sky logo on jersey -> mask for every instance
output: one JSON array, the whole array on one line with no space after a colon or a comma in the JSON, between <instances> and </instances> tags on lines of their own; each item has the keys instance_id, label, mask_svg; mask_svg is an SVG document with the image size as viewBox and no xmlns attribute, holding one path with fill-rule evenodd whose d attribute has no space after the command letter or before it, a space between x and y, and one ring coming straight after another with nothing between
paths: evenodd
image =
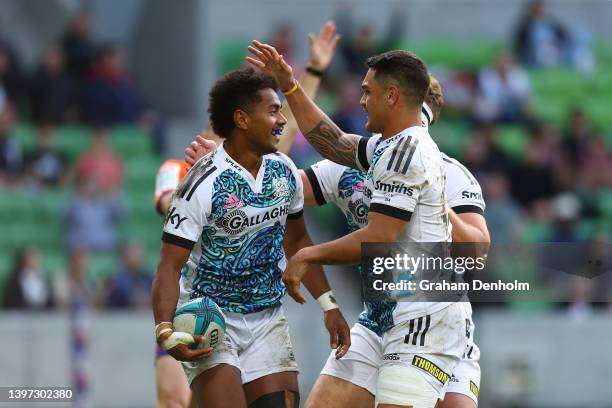
<instances>
[{"instance_id":1,"label":"sky logo on jersey","mask_svg":"<svg viewBox=\"0 0 612 408\"><path fill-rule=\"evenodd\" d=\"M225 215L222 219L217 221L216 224L218 228L222 228L225 232L231 235L235 235L240 233L248 227L252 227L277 218L287 215L289 212L289 205L285 205L280 207L276 207L264 213L248 217L244 211L240 210L235 210Z\"/></svg>"},{"instance_id":2,"label":"sky logo on jersey","mask_svg":"<svg viewBox=\"0 0 612 408\"><path fill-rule=\"evenodd\" d=\"M223 206L224 209L230 209L238 207L242 207L245 205L234 193L230 194L226 202Z\"/></svg>"},{"instance_id":3,"label":"sky logo on jersey","mask_svg":"<svg viewBox=\"0 0 612 408\"><path fill-rule=\"evenodd\" d=\"M166 223L168 222L176 228L174 229L178 229L181 223L187 219L189 217L181 217L179 213L177 211L176 213L176 208L174 205L168 213L166 219Z\"/></svg>"},{"instance_id":4,"label":"sky logo on jersey","mask_svg":"<svg viewBox=\"0 0 612 408\"><path fill-rule=\"evenodd\" d=\"M415 355L412 361L412 365L428 373L441 383L444 384L449 380L450 376L439 367L435 364L428 360L417 355Z\"/></svg>"},{"instance_id":5,"label":"sky logo on jersey","mask_svg":"<svg viewBox=\"0 0 612 408\"><path fill-rule=\"evenodd\" d=\"M413 190L411 187L407 187L401 183L394 182L390 184L377 181L375 185L375 189L387 193L397 193L405 195L411 197L413 196Z\"/></svg>"}]
</instances>

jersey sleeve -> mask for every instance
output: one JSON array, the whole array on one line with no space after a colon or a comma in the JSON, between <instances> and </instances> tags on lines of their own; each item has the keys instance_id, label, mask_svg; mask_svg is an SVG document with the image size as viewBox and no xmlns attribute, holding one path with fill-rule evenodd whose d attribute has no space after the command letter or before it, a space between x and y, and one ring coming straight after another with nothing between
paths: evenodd
<instances>
[{"instance_id":1,"label":"jersey sleeve","mask_svg":"<svg viewBox=\"0 0 612 408\"><path fill-rule=\"evenodd\" d=\"M305 172L311 185L318 206L331 202L337 201L338 197L338 183L343 172L346 167L333 162L329 160L323 160L314 164L305 170Z\"/></svg>"},{"instance_id":2,"label":"jersey sleeve","mask_svg":"<svg viewBox=\"0 0 612 408\"><path fill-rule=\"evenodd\" d=\"M362 137L359 140L357 152L357 159L358 169L362 171L368 171L371 165L377 140L380 139L380 135L369 137Z\"/></svg>"},{"instance_id":3,"label":"jersey sleeve","mask_svg":"<svg viewBox=\"0 0 612 408\"><path fill-rule=\"evenodd\" d=\"M292 197L290 202L289 207L288 219L295 219L299 218L303 215L304 199L303 184L297 168L293 162L287 155L281 154L287 164L288 165L293 176L296 184L295 190Z\"/></svg>"},{"instance_id":4,"label":"jersey sleeve","mask_svg":"<svg viewBox=\"0 0 612 408\"><path fill-rule=\"evenodd\" d=\"M215 168L211 168L208 172L194 171L193 177L188 177L178 188L172 200L167 214L165 220L162 241L176 245L191 250L200 237L204 227L209 221L211 209L210 184L205 182Z\"/></svg>"},{"instance_id":5,"label":"jersey sleeve","mask_svg":"<svg viewBox=\"0 0 612 408\"><path fill-rule=\"evenodd\" d=\"M468 169L455 159L451 159L447 157L443 157L446 175L446 193L448 205L454 211L458 214L463 213L475 213L484 214L485 204L481 188L478 182Z\"/></svg>"},{"instance_id":6,"label":"jersey sleeve","mask_svg":"<svg viewBox=\"0 0 612 408\"><path fill-rule=\"evenodd\" d=\"M451 197L448 198L448 204L450 208L458 214L463 213L475 213L484 214L485 206L480 185L477 183L472 184L467 184Z\"/></svg>"},{"instance_id":7,"label":"jersey sleeve","mask_svg":"<svg viewBox=\"0 0 612 408\"><path fill-rule=\"evenodd\" d=\"M407 138L398 141L396 145L386 150L376 164L373 170L372 179L374 189L372 193L370 212L377 212L403 220L409 221L414 211L426 179L425 169L421 162L417 139Z\"/></svg>"}]
</instances>

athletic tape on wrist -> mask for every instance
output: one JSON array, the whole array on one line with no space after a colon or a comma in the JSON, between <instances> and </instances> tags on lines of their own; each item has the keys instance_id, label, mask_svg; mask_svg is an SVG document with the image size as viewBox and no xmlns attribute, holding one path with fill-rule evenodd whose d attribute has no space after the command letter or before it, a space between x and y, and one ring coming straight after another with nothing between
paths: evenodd
<instances>
[{"instance_id":1,"label":"athletic tape on wrist","mask_svg":"<svg viewBox=\"0 0 612 408\"><path fill-rule=\"evenodd\" d=\"M330 310L339 308L334 295L332 291L330 290L317 298L317 301L323 310L325 312Z\"/></svg>"},{"instance_id":2,"label":"athletic tape on wrist","mask_svg":"<svg viewBox=\"0 0 612 408\"><path fill-rule=\"evenodd\" d=\"M169 337L162 342L161 347L167 351L175 347L180 344L189 345L195 343L195 340L191 334L183 332L173 332Z\"/></svg>"}]
</instances>

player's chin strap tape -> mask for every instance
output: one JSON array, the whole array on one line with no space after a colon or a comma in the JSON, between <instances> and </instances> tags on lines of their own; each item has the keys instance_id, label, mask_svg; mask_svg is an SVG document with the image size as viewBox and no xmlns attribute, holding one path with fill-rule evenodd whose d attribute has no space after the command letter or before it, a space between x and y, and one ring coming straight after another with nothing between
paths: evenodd
<instances>
[{"instance_id":1,"label":"player's chin strap tape","mask_svg":"<svg viewBox=\"0 0 612 408\"><path fill-rule=\"evenodd\" d=\"M298 392L294 391L287 390L283 390L263 395L251 403L247 408L299 408L300 397Z\"/></svg>"},{"instance_id":2,"label":"player's chin strap tape","mask_svg":"<svg viewBox=\"0 0 612 408\"><path fill-rule=\"evenodd\" d=\"M183 332L173 332L169 337L162 342L161 347L166 351L171 349L180 344L190 345L195 343L195 339L191 334ZM167 329L162 330L166 331Z\"/></svg>"}]
</instances>

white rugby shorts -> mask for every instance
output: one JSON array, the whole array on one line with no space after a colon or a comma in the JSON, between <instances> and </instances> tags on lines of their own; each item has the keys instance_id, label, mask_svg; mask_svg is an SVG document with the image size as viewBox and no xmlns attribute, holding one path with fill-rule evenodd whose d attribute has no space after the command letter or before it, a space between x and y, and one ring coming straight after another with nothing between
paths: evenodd
<instances>
[{"instance_id":1,"label":"white rugby shorts","mask_svg":"<svg viewBox=\"0 0 612 408\"><path fill-rule=\"evenodd\" d=\"M223 342L216 347L214 352L210 357L194 362L182 362L183 368L190 384L201 373L220 364L227 364L237 367L241 372L243 384L247 383L267 375L287 371L299 371L294 355L289 333L288 323L281 306L277 306L261 311L248 314L233 313L224 311L226 323L226 330Z\"/></svg>"}]
</instances>

